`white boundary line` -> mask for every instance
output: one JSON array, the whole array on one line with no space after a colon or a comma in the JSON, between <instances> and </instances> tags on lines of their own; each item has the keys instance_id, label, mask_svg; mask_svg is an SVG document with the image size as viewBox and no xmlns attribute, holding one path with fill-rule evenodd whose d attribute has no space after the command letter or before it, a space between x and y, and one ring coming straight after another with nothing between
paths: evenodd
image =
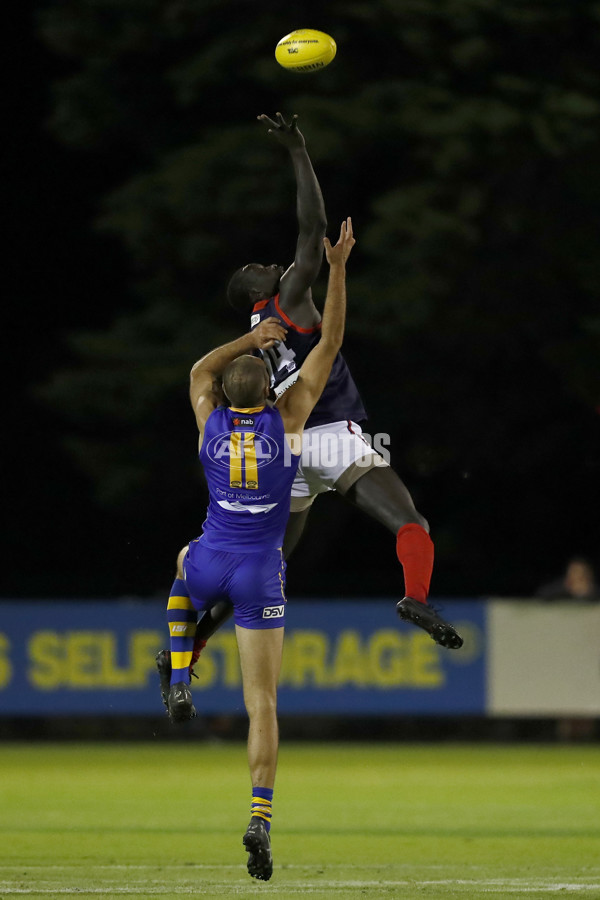
<instances>
[{"instance_id":1,"label":"white boundary line","mask_svg":"<svg viewBox=\"0 0 600 900\"><path fill-rule=\"evenodd\" d=\"M20 895L25 896L55 896L60 895L77 896L101 895L106 896L135 896L139 897L160 896L166 897L207 895L207 887L213 896L242 894L246 895L256 886L249 884L236 886L229 883L212 883L207 886L196 885L185 888L168 885L161 887L151 887L145 885L129 889L108 886L104 888L69 887L55 888L32 887L24 888L10 888L2 887L3 897ZM418 882L354 882L349 884L325 883L319 886L261 885L261 893L266 892L273 896L282 895L296 895L327 894L333 896L342 892L348 897L348 891L381 888L394 888L406 890L424 890L424 885ZM554 895L558 893L584 895L594 890L593 898L598 898L598 886L580 886L558 885L552 887L510 888L499 886L493 889L483 884L478 887L471 886L470 890L478 890L490 895L522 897L529 893ZM473 896L465 892L465 897Z\"/></svg>"},{"instance_id":2,"label":"white boundary line","mask_svg":"<svg viewBox=\"0 0 600 900\"><path fill-rule=\"evenodd\" d=\"M489 893L517 894L530 893L553 893L564 892L581 893L591 891L600 892L600 883L562 882L524 880L480 879L398 880L337 880L325 880L290 883L275 883L261 887L261 891L295 893L333 892L351 889L378 888L390 887L419 889L435 887L442 888L450 887L483 890ZM196 882L189 885L174 885L169 881L161 882L145 880L127 885L106 884L100 887L87 888L80 884L69 887L56 887L44 882L24 887L12 882L0 881L0 890L3 895L22 894L104 894L123 895L144 893L150 895L170 894L175 895L198 894L199 886ZM244 880L243 886L221 881L203 886L213 891L237 892L249 890L250 882Z\"/></svg>"}]
</instances>

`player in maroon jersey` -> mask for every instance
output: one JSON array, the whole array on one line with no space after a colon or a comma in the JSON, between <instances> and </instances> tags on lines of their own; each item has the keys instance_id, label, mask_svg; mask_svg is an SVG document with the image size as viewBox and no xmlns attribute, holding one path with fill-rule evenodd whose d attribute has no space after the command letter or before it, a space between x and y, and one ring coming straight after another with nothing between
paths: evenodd
<instances>
[{"instance_id":1,"label":"player in maroon jersey","mask_svg":"<svg viewBox=\"0 0 600 900\"><path fill-rule=\"evenodd\" d=\"M338 355L327 385L307 424L301 465L292 490L291 513L283 549L288 558L304 530L311 505L318 493L333 489L396 535L396 552L404 570L405 596L396 606L400 617L424 628L438 644L455 650L464 643L453 627L444 621L427 602L434 554L427 521L416 509L410 493L398 475L366 442L359 425L367 418L358 391L342 355ZM320 269L322 258L322 242L326 227L326 214L321 190L295 116L289 125L278 112L275 121L264 115L258 117L273 136L289 151L297 182L297 213L299 232L294 262L287 270L277 266L246 265L234 274L228 286L228 299L236 308L252 308L251 326L267 317L278 315L287 328L286 338L264 355L271 372L271 386L278 396L292 383L304 358L318 340L321 317L313 301L311 289ZM328 458L319 460L318 448L325 434L328 440Z\"/></svg>"},{"instance_id":2,"label":"player in maroon jersey","mask_svg":"<svg viewBox=\"0 0 600 900\"><path fill-rule=\"evenodd\" d=\"M284 543L284 554L287 559L297 544L305 526L312 503L319 493L334 490L389 530L396 537L396 553L404 574L404 596L396 605L398 616L424 629L438 645L451 649L461 648L464 639L427 603L435 553L427 521L416 509L410 493L398 475L364 438L360 424L367 418L361 399L342 354L337 355L328 382L304 429L302 458L291 492L291 511ZM294 381L305 357L319 340L321 316L314 303L311 289L320 270L327 222L322 193L294 115L289 125L278 112L275 121L264 115L258 117L270 134L289 151L296 179L298 236L294 261L287 269L277 265L248 264L237 271L229 281L227 297L234 308L251 311L251 328L273 315L279 317L287 329L285 338L264 355L274 393L280 396ZM217 604L199 620L192 664L210 636L231 614L230 606ZM163 696L168 691L171 664L163 650L157 658ZM186 547L178 559L177 578L181 579L181 563Z\"/></svg>"}]
</instances>

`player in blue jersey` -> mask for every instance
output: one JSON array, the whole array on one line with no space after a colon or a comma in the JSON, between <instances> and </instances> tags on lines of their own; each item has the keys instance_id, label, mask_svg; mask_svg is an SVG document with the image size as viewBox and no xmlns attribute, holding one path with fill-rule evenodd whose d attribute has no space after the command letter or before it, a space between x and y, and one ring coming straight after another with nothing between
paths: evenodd
<instances>
[{"instance_id":1,"label":"player in blue jersey","mask_svg":"<svg viewBox=\"0 0 600 900\"><path fill-rule=\"evenodd\" d=\"M288 558L302 535L312 503L319 494L333 489L382 525L395 536L397 557L403 568L405 594L396 607L400 617L426 630L439 645L453 649L461 648L463 641L452 625L444 621L427 601L433 567L434 551L427 521L416 509L410 493L398 475L366 441L361 428L366 416L360 396L342 355L338 353L326 386L304 429L302 458L291 491L291 512L284 544L284 555ZM270 372L271 386L277 396L281 396L294 381L305 357L320 340L322 327L321 316L313 301L311 289L322 263L322 240L327 224L322 194L295 117L289 125L278 113L275 121L263 115L258 117L273 137L289 150L297 182L297 213L299 232L294 262L286 271L280 266L246 265L234 274L228 286L228 299L235 308L251 310L251 325L255 327L267 317L278 317L287 327L286 337L261 353ZM217 625L217 616L199 624L198 647Z\"/></svg>"},{"instance_id":2,"label":"player in blue jersey","mask_svg":"<svg viewBox=\"0 0 600 900\"><path fill-rule=\"evenodd\" d=\"M243 839L248 854L248 872L257 879L269 880L273 869L269 835L278 746L276 695L282 654L285 611L285 564L282 547L288 517L290 493L300 458L304 425L322 392L342 342L345 317L345 264L354 242L350 218L342 226L336 247L323 238L330 269L320 340L304 359L294 385L273 406L269 404L270 375L264 360L251 354L255 350L266 352L286 337L286 329L277 318L268 318L244 336L207 354L191 370L190 396L199 432L199 454L208 484L209 505L201 536L190 542L182 564L182 585L175 585L168 604L171 673L167 704L171 719L182 722L195 715L189 683L197 614L209 612L216 604L227 604L233 610L242 676L244 700L249 719L248 757L252 786L251 820ZM223 405L223 391L230 405Z\"/></svg>"}]
</instances>

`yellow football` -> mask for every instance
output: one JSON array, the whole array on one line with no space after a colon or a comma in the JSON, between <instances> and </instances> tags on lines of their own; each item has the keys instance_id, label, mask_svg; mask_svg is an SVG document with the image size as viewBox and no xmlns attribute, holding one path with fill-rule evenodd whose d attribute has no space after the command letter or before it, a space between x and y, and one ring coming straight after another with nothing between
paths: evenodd
<instances>
[{"instance_id":1,"label":"yellow football","mask_svg":"<svg viewBox=\"0 0 600 900\"><path fill-rule=\"evenodd\" d=\"M332 62L336 54L337 47L332 37L321 31L310 29L300 29L292 32L281 39L278 43L275 50L275 58L282 67L300 73L310 73L323 68Z\"/></svg>"}]
</instances>

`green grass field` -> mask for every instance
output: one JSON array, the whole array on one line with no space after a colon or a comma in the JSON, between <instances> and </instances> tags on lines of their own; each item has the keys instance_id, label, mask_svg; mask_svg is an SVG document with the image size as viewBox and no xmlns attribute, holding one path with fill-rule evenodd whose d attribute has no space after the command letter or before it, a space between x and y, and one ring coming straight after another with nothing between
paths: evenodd
<instances>
[{"instance_id":1,"label":"green grass field","mask_svg":"<svg viewBox=\"0 0 600 900\"><path fill-rule=\"evenodd\" d=\"M241 838L248 820L250 788L243 744L167 743L150 744L9 744L0 749L1 793L0 900L17 895L39 898L53 896L85 898L205 896L347 898L433 898L526 897L530 900L568 894L600 899L600 749L596 747L453 745L281 744L272 833L275 870L270 883L255 882L247 875Z\"/></svg>"}]
</instances>

